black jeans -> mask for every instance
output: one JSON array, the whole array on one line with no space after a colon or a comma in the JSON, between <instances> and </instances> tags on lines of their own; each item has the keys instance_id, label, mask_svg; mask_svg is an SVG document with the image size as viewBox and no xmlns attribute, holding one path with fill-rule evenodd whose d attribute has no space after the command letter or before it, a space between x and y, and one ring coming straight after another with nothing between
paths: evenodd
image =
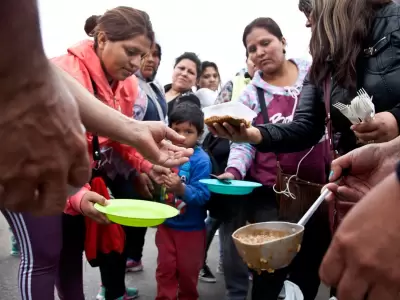
<instances>
[{"instance_id":1,"label":"black jeans","mask_svg":"<svg viewBox=\"0 0 400 300\"><path fill-rule=\"evenodd\" d=\"M124 295L126 290L125 283L125 276L126 256L124 253L122 254L115 252L110 253L106 254L99 253L98 258L101 262L99 266L102 284L106 290L105 296L106 300L111 300L116 299Z\"/></svg>"},{"instance_id":2,"label":"black jeans","mask_svg":"<svg viewBox=\"0 0 400 300\"><path fill-rule=\"evenodd\" d=\"M142 257L143 250L147 228L145 227L130 227L124 226L124 229L126 236L125 250L127 257L132 259L136 261L140 261ZM139 199L141 198L135 190L133 184L133 178L126 179L118 174L114 180L108 180L107 185L110 189L115 199Z\"/></svg>"}]
</instances>

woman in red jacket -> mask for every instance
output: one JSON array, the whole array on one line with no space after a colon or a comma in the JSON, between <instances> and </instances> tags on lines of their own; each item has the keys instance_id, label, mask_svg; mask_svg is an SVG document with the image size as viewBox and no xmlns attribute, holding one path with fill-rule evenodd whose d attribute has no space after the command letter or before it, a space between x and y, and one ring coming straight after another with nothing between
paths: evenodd
<instances>
[{"instance_id":1,"label":"woman in red jacket","mask_svg":"<svg viewBox=\"0 0 400 300\"><path fill-rule=\"evenodd\" d=\"M149 17L146 13L129 7L117 7L106 12L103 16L89 18L85 29L95 41L84 41L68 49L68 53L52 61L75 78L101 101L130 117L140 118L146 98L138 90L137 79L131 75L139 68L142 56L148 52L154 40L154 35ZM17 214L10 212L5 213L22 250L19 277L19 287L22 299L39 300L54 300L54 285L56 285L60 299L67 300L84 300L82 281L82 256L85 234L85 221L81 214L92 216L93 210L92 202L104 202L103 198L95 193L87 191L91 186L87 185L67 203L66 213L61 215L38 217L28 213ZM104 158L98 153L111 148L113 161L126 161L126 168L120 165L107 171L107 176L112 176L112 173L135 169L140 172L145 172L156 178L158 169L144 159L132 148L118 144L102 137L93 138L93 134L87 133L88 143L93 160L103 163ZM121 269L108 269L108 278L102 278L103 284L108 284L105 299L132 299L137 297L137 289L131 289L127 294L124 282L125 260ZM123 261L123 254L114 252L117 261Z\"/></svg>"}]
</instances>

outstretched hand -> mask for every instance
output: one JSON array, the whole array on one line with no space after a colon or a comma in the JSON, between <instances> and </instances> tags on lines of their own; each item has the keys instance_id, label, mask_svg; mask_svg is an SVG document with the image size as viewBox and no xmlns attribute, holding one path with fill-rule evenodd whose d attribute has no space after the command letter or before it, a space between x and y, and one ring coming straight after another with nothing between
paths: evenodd
<instances>
[{"instance_id":1,"label":"outstretched hand","mask_svg":"<svg viewBox=\"0 0 400 300\"><path fill-rule=\"evenodd\" d=\"M400 265L399 255L400 239L399 235L400 225L398 214L400 187L396 174L392 173L368 192L346 216L340 225L334 236L320 268L320 276L322 281L329 286L337 287L337 299L342 300L369 300L382 299L394 300L399 299Z\"/></svg>"},{"instance_id":2,"label":"outstretched hand","mask_svg":"<svg viewBox=\"0 0 400 300\"><path fill-rule=\"evenodd\" d=\"M155 164L169 168L181 165L188 161L190 156L193 154L193 149L188 149L174 145L175 144L182 144L186 138L177 133L162 122L148 121L142 122L138 121L135 125L134 130L137 141L135 147L145 158Z\"/></svg>"},{"instance_id":3,"label":"outstretched hand","mask_svg":"<svg viewBox=\"0 0 400 300\"><path fill-rule=\"evenodd\" d=\"M363 197L376 185L381 181L389 174L394 171L399 155L386 146L387 144L370 144L354 150L338 158L332 162L331 169L331 175L329 179L332 183L327 184L326 188L333 192L326 200L332 200L336 198L343 201L357 202ZM339 184L333 183L341 177L344 169L348 169L348 174L342 178Z\"/></svg>"},{"instance_id":4,"label":"outstretched hand","mask_svg":"<svg viewBox=\"0 0 400 300\"><path fill-rule=\"evenodd\" d=\"M227 139L237 143L244 143L259 144L262 140L262 136L260 130L256 127L251 126L246 128L245 124L241 124L240 127L236 127L232 126L228 123L224 122L222 125L218 123L214 123L212 127L208 126L209 131L215 136Z\"/></svg>"}]
</instances>

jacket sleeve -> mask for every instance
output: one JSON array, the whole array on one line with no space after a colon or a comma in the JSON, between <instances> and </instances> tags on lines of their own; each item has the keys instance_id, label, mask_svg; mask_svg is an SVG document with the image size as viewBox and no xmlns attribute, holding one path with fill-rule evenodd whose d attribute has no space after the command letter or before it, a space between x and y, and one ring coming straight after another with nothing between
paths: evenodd
<instances>
[{"instance_id":1,"label":"jacket sleeve","mask_svg":"<svg viewBox=\"0 0 400 300\"><path fill-rule=\"evenodd\" d=\"M317 144L325 133L325 127L326 111L322 93L319 90L315 85L311 84L307 75L304 81L302 90L297 108L292 122L285 124L272 124L270 123L257 126L261 133L263 138L261 143L257 145L253 145L257 151L264 152L287 153L297 152L305 150Z\"/></svg>"},{"instance_id":2,"label":"jacket sleeve","mask_svg":"<svg viewBox=\"0 0 400 300\"><path fill-rule=\"evenodd\" d=\"M78 215L82 213L80 208L80 204L83 197L91 188L89 184L88 183L83 187L82 187L80 191L74 195L68 198L64 212L65 213L71 215Z\"/></svg>"},{"instance_id":3,"label":"jacket sleeve","mask_svg":"<svg viewBox=\"0 0 400 300\"><path fill-rule=\"evenodd\" d=\"M201 179L206 179L210 178L211 170L211 163L209 158L206 154L200 158L192 168L190 172L192 177L190 178L189 182L185 187L185 191L182 200L189 205L204 206L210 197L210 193L206 185L200 182Z\"/></svg>"}]
</instances>

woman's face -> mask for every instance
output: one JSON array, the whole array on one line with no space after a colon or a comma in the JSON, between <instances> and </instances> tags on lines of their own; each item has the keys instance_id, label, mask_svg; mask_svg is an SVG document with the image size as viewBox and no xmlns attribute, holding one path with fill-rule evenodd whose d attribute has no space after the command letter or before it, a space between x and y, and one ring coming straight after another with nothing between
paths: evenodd
<instances>
[{"instance_id":1,"label":"woman's face","mask_svg":"<svg viewBox=\"0 0 400 300\"><path fill-rule=\"evenodd\" d=\"M112 42L107 39L104 33L100 32L98 36L98 44L99 56L104 69L108 77L113 80L122 81L131 76L140 68L142 57L150 51L151 41L144 35L137 36L131 39L122 41Z\"/></svg>"},{"instance_id":2,"label":"woman's face","mask_svg":"<svg viewBox=\"0 0 400 300\"><path fill-rule=\"evenodd\" d=\"M182 59L175 67L173 71L172 79L172 83L173 87L176 91L184 92L190 89L195 85L197 77L197 70L196 65L192 60L186 59Z\"/></svg>"},{"instance_id":3,"label":"woman's face","mask_svg":"<svg viewBox=\"0 0 400 300\"><path fill-rule=\"evenodd\" d=\"M144 56L142 60L141 67L141 73L145 79L148 79L153 77L159 66L160 62L160 54L158 50L158 48L155 43L154 43L149 53Z\"/></svg>"},{"instance_id":4,"label":"woman's face","mask_svg":"<svg viewBox=\"0 0 400 300\"><path fill-rule=\"evenodd\" d=\"M264 28L253 28L246 38L247 50L250 58L254 63L256 67L266 74L270 74L276 72L282 65L285 60L284 50L285 46L285 39L280 40L275 36L270 33Z\"/></svg>"},{"instance_id":5,"label":"woman's face","mask_svg":"<svg viewBox=\"0 0 400 300\"><path fill-rule=\"evenodd\" d=\"M199 87L202 88L207 88L213 91L214 91L218 90L218 86L220 82L219 76L218 73L214 67L207 67L202 73L199 80Z\"/></svg>"}]
</instances>

